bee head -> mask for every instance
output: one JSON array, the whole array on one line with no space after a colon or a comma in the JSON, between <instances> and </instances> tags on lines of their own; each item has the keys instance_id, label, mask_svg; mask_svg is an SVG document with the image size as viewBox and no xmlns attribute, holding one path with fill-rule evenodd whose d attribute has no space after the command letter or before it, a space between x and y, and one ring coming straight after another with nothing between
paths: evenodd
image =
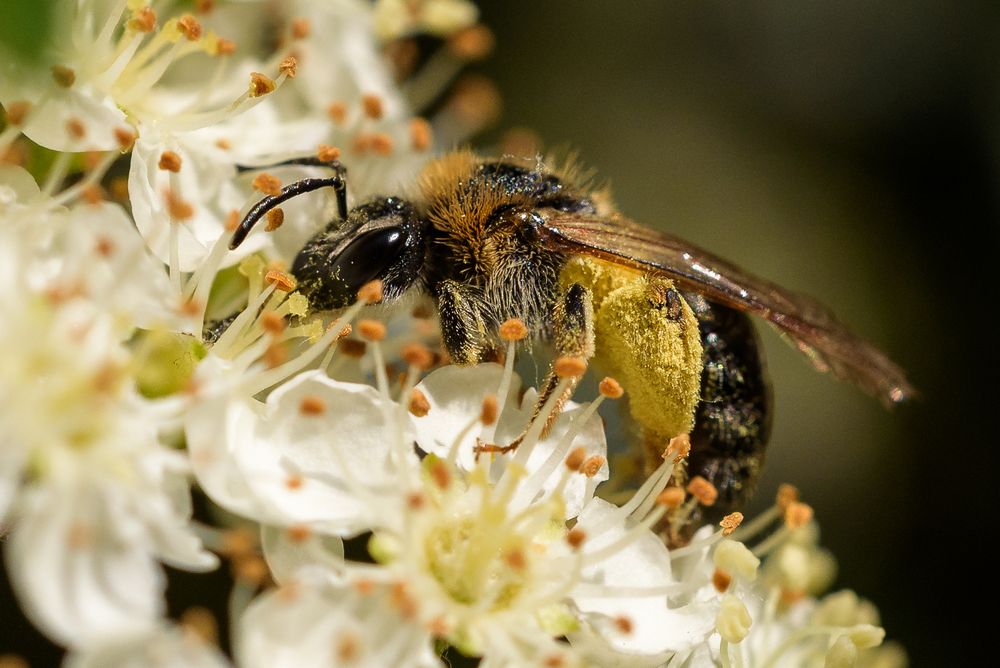
<instances>
[{"instance_id":1,"label":"bee head","mask_svg":"<svg viewBox=\"0 0 1000 668\"><path fill-rule=\"evenodd\" d=\"M375 279L382 280L384 300L391 300L401 295L420 278L424 262L426 221L422 220L411 203L398 197L377 197L351 209L345 221L335 221L311 238L298 254L292 266L292 273L299 282L299 290L308 296L313 309L326 310L347 306L355 300L359 287Z\"/></svg>"}]
</instances>

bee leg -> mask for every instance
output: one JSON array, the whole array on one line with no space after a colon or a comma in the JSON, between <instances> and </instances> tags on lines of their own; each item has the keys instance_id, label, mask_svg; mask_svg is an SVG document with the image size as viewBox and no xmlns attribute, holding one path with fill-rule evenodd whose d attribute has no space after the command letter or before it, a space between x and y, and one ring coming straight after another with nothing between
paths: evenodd
<instances>
[{"instance_id":1,"label":"bee leg","mask_svg":"<svg viewBox=\"0 0 1000 668\"><path fill-rule=\"evenodd\" d=\"M595 349L593 296L589 289L577 283L572 283L553 307L554 342L558 356L582 358L588 360L593 357ZM540 389L533 413L532 420L537 416L559 384L559 380L554 371L550 370ZM547 434L578 382L574 378L559 399L554 410L549 413L542 434Z\"/></svg>"},{"instance_id":2,"label":"bee leg","mask_svg":"<svg viewBox=\"0 0 1000 668\"><path fill-rule=\"evenodd\" d=\"M437 301L444 345L453 363L467 366L479 363L489 351L489 340L483 299L477 288L452 280L443 280L438 285Z\"/></svg>"}]
</instances>

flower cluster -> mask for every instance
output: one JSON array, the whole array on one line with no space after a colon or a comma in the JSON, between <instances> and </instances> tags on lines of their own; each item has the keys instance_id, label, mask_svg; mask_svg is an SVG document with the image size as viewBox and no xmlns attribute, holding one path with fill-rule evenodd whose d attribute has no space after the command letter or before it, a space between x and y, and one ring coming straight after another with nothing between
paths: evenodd
<instances>
[{"instance_id":1,"label":"flower cluster","mask_svg":"<svg viewBox=\"0 0 1000 668\"><path fill-rule=\"evenodd\" d=\"M671 441L655 471L615 504L599 495L611 473L600 407L628 391L607 377L591 402L562 401L587 369L582 359L557 360L558 387L544 403L513 371L527 330L515 319L500 330L508 346L502 363L463 368L442 364L436 324L414 298L386 307L377 280L363 287L354 305L336 313L314 313L286 268L306 240L331 216L332 202L320 193L292 200L234 252L228 248L237 224L257 199L325 168L282 163L311 153L319 163L349 162L351 200L404 189L430 155L435 135L443 145L466 138L492 114L482 82L461 86L429 121L412 115L454 78L462 63L483 54L492 39L466 0L298 0L280 3L195 3L198 13L163 16L143 0L58 2L49 39L36 62L2 57L0 157L0 304L0 531L9 578L25 616L67 654L69 666L281 666L286 665L443 666L445 650L479 658L483 666L684 665L899 665L899 651L882 643L875 607L847 591L816 599L832 578L832 558L819 548L810 509L785 487L773 508L745 525L739 512L669 548L664 528L712 501L711 485L702 479L685 490L675 484L690 445L683 434ZM171 620L166 613L164 565L193 572L216 569L224 556L235 572L230 608L232 659L212 643L212 619L202 613ZM444 40L443 48L416 69L413 34ZM209 498L212 507L193 520L192 485Z\"/></svg>"}]
</instances>

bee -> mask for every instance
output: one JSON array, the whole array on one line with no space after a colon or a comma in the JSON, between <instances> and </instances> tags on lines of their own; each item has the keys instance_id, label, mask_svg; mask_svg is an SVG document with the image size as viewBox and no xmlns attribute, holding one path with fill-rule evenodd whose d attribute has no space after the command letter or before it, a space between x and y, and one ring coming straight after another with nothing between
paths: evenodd
<instances>
[{"instance_id":1,"label":"bee","mask_svg":"<svg viewBox=\"0 0 1000 668\"><path fill-rule=\"evenodd\" d=\"M379 196L348 209L344 165L304 159L281 164L326 164L334 176L299 180L253 205L233 235L230 248L237 248L260 218L287 199L328 186L336 191L338 216L308 240L290 269L315 310L339 309L351 303L362 284L380 278L386 303L413 289L426 293L436 302L444 346L454 364L470 365L494 358L502 348L498 326L510 317L522 320L535 338L551 342L560 356L591 358L623 383L630 396L629 408L649 452L660 453L671 437L689 432L692 445L685 475L706 477L718 490L717 509L731 509L747 498L760 472L771 425L772 399L760 345L749 314L776 326L818 369L850 381L889 404L899 403L914 393L902 370L875 347L849 331L822 304L745 271L692 244L624 217L598 192L569 171L549 170L538 161L480 158L469 152L454 152L427 164L411 197ZM540 392L538 407L555 390L556 380L551 371Z\"/></svg>"}]
</instances>

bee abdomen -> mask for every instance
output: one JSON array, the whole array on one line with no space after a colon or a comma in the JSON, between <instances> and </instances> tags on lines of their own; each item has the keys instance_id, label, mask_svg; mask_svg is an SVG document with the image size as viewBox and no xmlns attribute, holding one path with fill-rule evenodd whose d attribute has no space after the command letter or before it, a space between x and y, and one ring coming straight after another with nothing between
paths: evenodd
<instances>
[{"instance_id":1,"label":"bee abdomen","mask_svg":"<svg viewBox=\"0 0 1000 668\"><path fill-rule=\"evenodd\" d=\"M761 348L751 321L747 315L733 309L708 302L699 296L685 295L698 317L703 347L703 366L700 403L696 406L694 426L691 436L692 448L689 461L689 476L700 475L712 482L719 492L717 507L722 512L737 507L750 495L761 470L771 425L771 393Z\"/></svg>"}]
</instances>

